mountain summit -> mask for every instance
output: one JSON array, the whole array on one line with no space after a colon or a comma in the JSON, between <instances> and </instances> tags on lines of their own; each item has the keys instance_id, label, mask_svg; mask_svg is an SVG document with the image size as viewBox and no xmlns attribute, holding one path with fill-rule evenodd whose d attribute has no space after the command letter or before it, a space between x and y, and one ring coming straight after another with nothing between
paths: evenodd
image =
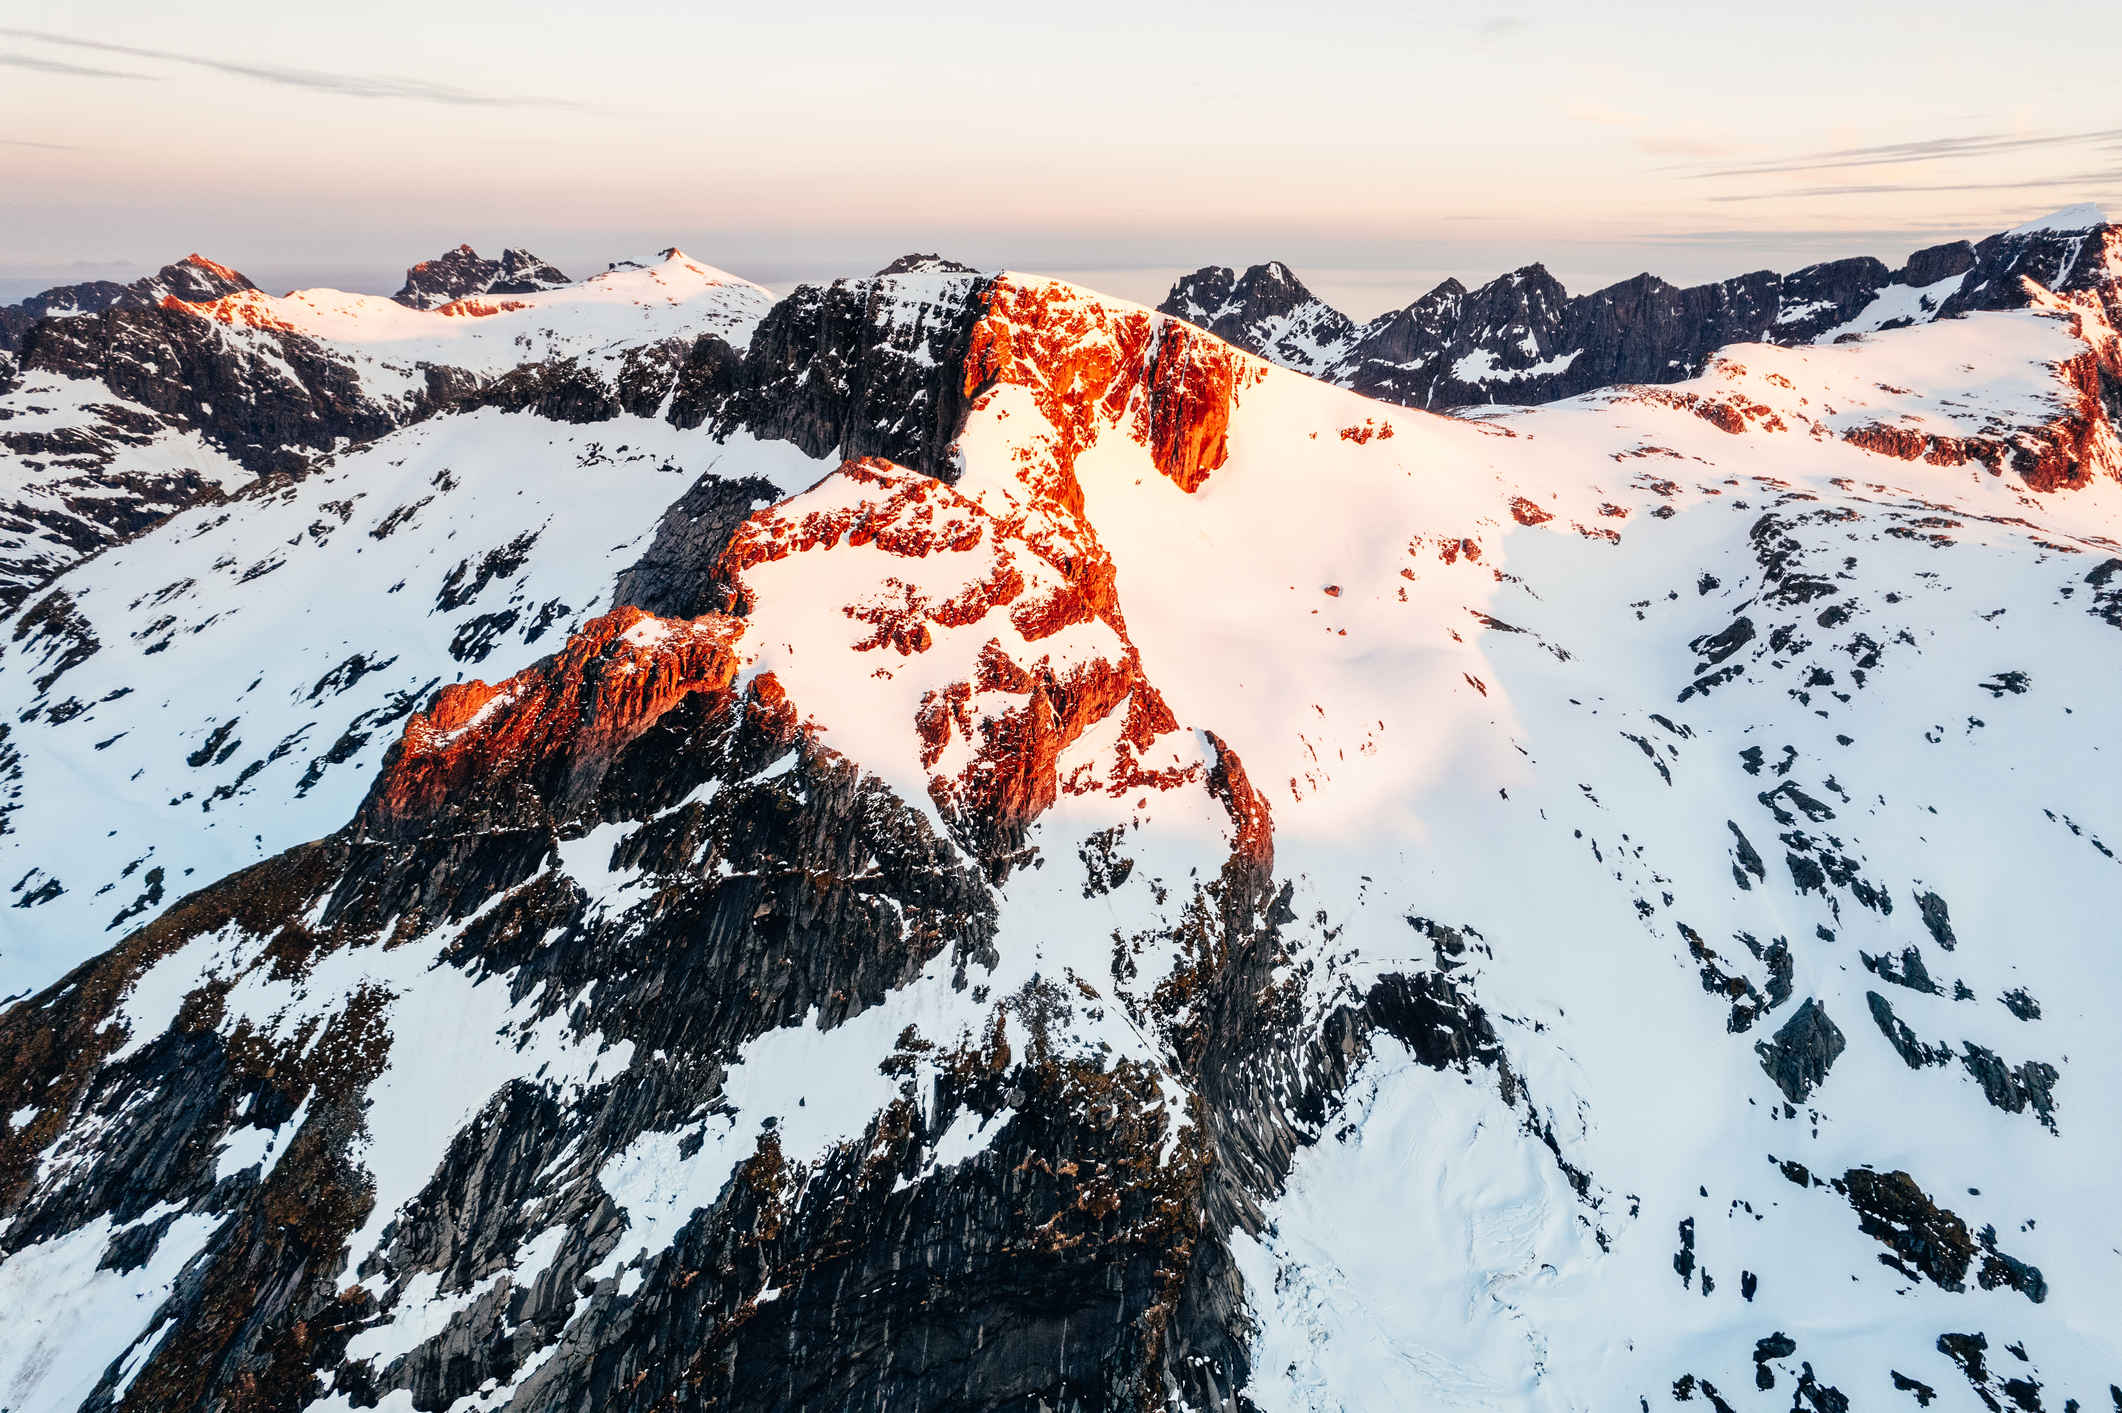
<instances>
[{"instance_id":1,"label":"mountain summit","mask_svg":"<svg viewBox=\"0 0 2122 1413\"><path fill-rule=\"evenodd\" d=\"M1355 323L1320 300L1280 261L1250 267L1241 276L1225 267L1206 267L1177 281L1160 311L1195 323L1229 342L1299 371L1320 375L1346 354L1357 336Z\"/></svg>"},{"instance_id":2,"label":"mountain summit","mask_svg":"<svg viewBox=\"0 0 2122 1413\"><path fill-rule=\"evenodd\" d=\"M241 273L195 253L128 284L100 281L54 287L13 305L0 306L0 354L19 350L25 335L40 319L97 314L107 309L152 306L169 297L188 302L203 302L255 286Z\"/></svg>"},{"instance_id":3,"label":"mountain summit","mask_svg":"<svg viewBox=\"0 0 2122 1413\"><path fill-rule=\"evenodd\" d=\"M463 244L437 257L414 265L407 269L404 285L393 298L399 303L415 309L431 309L476 294L520 294L561 287L571 282L556 267L529 252L515 248L505 249L498 261L479 256L469 244Z\"/></svg>"}]
</instances>

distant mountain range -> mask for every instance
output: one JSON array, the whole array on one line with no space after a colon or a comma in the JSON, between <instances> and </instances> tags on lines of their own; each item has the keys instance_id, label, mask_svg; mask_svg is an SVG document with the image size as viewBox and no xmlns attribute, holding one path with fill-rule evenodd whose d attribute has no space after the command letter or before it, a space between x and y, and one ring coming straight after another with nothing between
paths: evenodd
<instances>
[{"instance_id":1,"label":"distant mountain range","mask_svg":"<svg viewBox=\"0 0 2122 1413\"><path fill-rule=\"evenodd\" d=\"M1869 256L1825 262L1785 275L1764 271L1683 289L1647 273L1588 294L1571 297L1541 264L1528 265L1472 290L1450 279L1407 306L1360 324L1311 294L1288 266L1272 261L1238 273L1227 267L1206 267L1176 282L1159 311L1187 320L1278 364L1401 405L1441 410L1479 404L1537 404L1616 384L1674 382L1695 376L1718 349L1739 342L1822 343L1980 310L2024 307L2023 276L2059 292L2095 291L2113 276L2102 263L2103 243L2087 236L2106 226L2099 209L2080 205L1974 243L1959 240L1919 250L1896 270Z\"/></svg>"}]
</instances>

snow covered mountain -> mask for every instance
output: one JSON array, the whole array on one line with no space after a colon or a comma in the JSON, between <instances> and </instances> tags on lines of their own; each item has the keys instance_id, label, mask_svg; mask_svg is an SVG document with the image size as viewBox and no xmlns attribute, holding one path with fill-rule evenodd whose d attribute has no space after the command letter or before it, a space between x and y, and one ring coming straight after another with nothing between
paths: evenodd
<instances>
[{"instance_id":1,"label":"snow covered mountain","mask_svg":"<svg viewBox=\"0 0 2122 1413\"><path fill-rule=\"evenodd\" d=\"M11 305L0 306L0 353L19 350L24 334L41 319L99 313L111 308L152 308L171 298L197 303L253 287L249 280L238 272L194 253L130 284L98 281L55 287Z\"/></svg>"},{"instance_id":2,"label":"snow covered mountain","mask_svg":"<svg viewBox=\"0 0 2122 1413\"><path fill-rule=\"evenodd\" d=\"M1192 324L1050 280L918 260L781 299L674 258L486 314L310 294L160 311L251 359L321 348L382 425L169 519L60 572L0 625L0 996L0 1408L1099 1409L2099 1408L2122 1372L2112 1307L2122 980L2107 944L2122 880L2113 670L2122 652L2122 265L2004 292L1996 247L1958 282L1965 313L1842 340L1727 346L1690 378L1455 418L1401 408L1273 365ZM1272 271L1204 316L1296 284ZM420 395L463 370L448 418Z\"/></svg>"},{"instance_id":3,"label":"snow covered mountain","mask_svg":"<svg viewBox=\"0 0 2122 1413\"><path fill-rule=\"evenodd\" d=\"M60 569L189 506L216 500L262 477L302 474L340 449L436 414L498 405L581 422L663 399L703 338L741 344L772 300L762 289L667 250L655 264L628 266L571 286L536 258L510 250L501 262L481 262L466 249L471 272L448 257L413 268L406 288L435 292L448 279L475 292L432 306L326 289L269 296L238 274L192 256L100 305L61 291L42 297L44 313L24 330L14 359L0 355L0 605L12 605ZM55 298L75 299L60 318Z\"/></svg>"},{"instance_id":4,"label":"snow covered mountain","mask_svg":"<svg viewBox=\"0 0 2122 1413\"><path fill-rule=\"evenodd\" d=\"M1978 310L2023 307L2022 276L2060 292L2089 292L2111 284L2122 267L2122 235L2095 206L2075 206L1976 243L1953 242L1918 251L1897 271L1870 257L1832 261L1785 275L1763 271L1685 290L1647 274L1583 296L1570 296L1542 265L1529 265L1471 291L1450 279L1406 307L1360 325L1316 297L1280 262L1254 266L1241 275L1225 267L1207 267L1179 280L1160 308L1281 365L1402 405L1439 409L1481 404L1537 404L1624 382L1673 382L1695 377L1716 351L1734 342L1821 343Z\"/></svg>"}]
</instances>

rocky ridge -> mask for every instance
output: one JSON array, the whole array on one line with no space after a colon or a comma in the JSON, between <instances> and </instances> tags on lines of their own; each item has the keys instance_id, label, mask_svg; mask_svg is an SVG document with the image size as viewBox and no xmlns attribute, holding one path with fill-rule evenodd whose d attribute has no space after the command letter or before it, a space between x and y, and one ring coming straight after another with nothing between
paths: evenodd
<instances>
[{"instance_id":1,"label":"rocky ridge","mask_svg":"<svg viewBox=\"0 0 2122 1413\"><path fill-rule=\"evenodd\" d=\"M190 302L203 302L255 286L238 272L195 253L125 285L111 281L97 281L54 287L11 305L0 306L0 355L18 350L29 330L40 320L94 314L113 308L150 308L169 298Z\"/></svg>"},{"instance_id":2,"label":"rocky ridge","mask_svg":"<svg viewBox=\"0 0 2122 1413\"><path fill-rule=\"evenodd\" d=\"M1538 404L1619 383L1673 383L1697 376L1717 349L1741 342L1820 343L1981 310L2025 307L2024 278L2064 296L2113 289L2122 266L2122 230L2084 207L2084 230L2040 222L1976 242L1954 241L1918 251L1896 270L1869 256L1832 261L1787 274L1765 271L1684 289L1648 274L1574 297L1540 264L1524 267L1472 290L1450 279L1404 308L1359 325L1318 299L1279 261L1244 271L1209 266L1177 281L1160 309L1271 360L1383 400L1438 410L1493 403Z\"/></svg>"},{"instance_id":3,"label":"rocky ridge","mask_svg":"<svg viewBox=\"0 0 2122 1413\"><path fill-rule=\"evenodd\" d=\"M483 258L468 244L462 244L440 256L409 266L403 286L392 298L397 302L413 309L433 309L470 296L524 294L563 287L572 282L557 267L527 251L514 248L505 249L498 260Z\"/></svg>"}]
</instances>

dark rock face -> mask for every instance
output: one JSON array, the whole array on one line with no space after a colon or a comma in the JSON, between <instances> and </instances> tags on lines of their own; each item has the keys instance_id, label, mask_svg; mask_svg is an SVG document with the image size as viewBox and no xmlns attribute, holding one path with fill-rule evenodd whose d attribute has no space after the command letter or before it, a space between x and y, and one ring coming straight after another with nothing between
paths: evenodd
<instances>
[{"instance_id":1,"label":"dark rock face","mask_svg":"<svg viewBox=\"0 0 2122 1413\"><path fill-rule=\"evenodd\" d=\"M985 279L971 275L888 277L800 286L770 312L754 333L739 388L724 405L724 418L763 437L790 441L810 455L849 458L877 455L949 481L948 452L976 390L967 388L964 374L974 326L984 313Z\"/></svg>"},{"instance_id":2,"label":"dark rock face","mask_svg":"<svg viewBox=\"0 0 2122 1413\"><path fill-rule=\"evenodd\" d=\"M152 307L167 297L195 303L209 301L237 291L256 288L244 275L195 253L127 285L101 280L57 287L0 309L0 353L19 349L31 328L41 319L99 313L107 309Z\"/></svg>"},{"instance_id":3,"label":"dark rock face","mask_svg":"<svg viewBox=\"0 0 2122 1413\"><path fill-rule=\"evenodd\" d=\"M625 415L651 417L661 410L687 367L694 348L683 339L675 338L625 349L615 368L573 358L525 363L483 384L472 382L459 389L453 380L442 385L419 410L463 411L491 407L573 424L603 422ZM696 342L724 347L713 335L704 335Z\"/></svg>"},{"instance_id":4,"label":"dark rock face","mask_svg":"<svg viewBox=\"0 0 2122 1413\"><path fill-rule=\"evenodd\" d=\"M2055 1129L2055 1103L2053 1088L2060 1076L2056 1067L2043 1061L2026 1061L2014 1067L1987 1048L1963 1041L1963 1066L1980 1086L1988 1102L1999 1109L2012 1113L2024 1112L2030 1107L2047 1128Z\"/></svg>"},{"instance_id":5,"label":"dark rock face","mask_svg":"<svg viewBox=\"0 0 2122 1413\"><path fill-rule=\"evenodd\" d=\"M467 243L435 258L410 266L404 284L393 297L399 303L418 309L433 309L470 295L526 293L563 286L571 281L556 267L529 252L513 248L505 250L498 261L479 256Z\"/></svg>"},{"instance_id":6,"label":"dark rock face","mask_svg":"<svg viewBox=\"0 0 2122 1413\"><path fill-rule=\"evenodd\" d=\"M666 416L672 425L687 430L699 426L728 406L744 384L745 351L712 334L703 334L687 349L674 376Z\"/></svg>"},{"instance_id":7,"label":"dark rock face","mask_svg":"<svg viewBox=\"0 0 2122 1413\"><path fill-rule=\"evenodd\" d=\"M569 277L551 263L524 250L509 247L502 252L499 274L486 292L497 294L520 294L555 288L571 283Z\"/></svg>"},{"instance_id":8,"label":"dark rock face","mask_svg":"<svg viewBox=\"0 0 2122 1413\"><path fill-rule=\"evenodd\" d=\"M341 438L367 441L402 421L367 394L355 370L311 339L277 330L258 330L255 344L222 339L217 325L182 311L159 308L115 308L96 315L42 321L31 330L20 355L23 372L44 371L101 382L118 395L202 433L242 465L260 474L306 470L312 455L333 448Z\"/></svg>"},{"instance_id":9,"label":"dark rock face","mask_svg":"<svg viewBox=\"0 0 2122 1413\"><path fill-rule=\"evenodd\" d=\"M11 305L0 307L0 351L18 349L23 336L39 319L97 312L131 301L133 296L128 286L110 281L94 281L53 288Z\"/></svg>"},{"instance_id":10,"label":"dark rock face","mask_svg":"<svg viewBox=\"0 0 2122 1413\"><path fill-rule=\"evenodd\" d=\"M1885 327L1977 310L2025 307L2024 277L2062 293L2095 292L2115 300L2103 254L2122 239L2122 228L2103 227L2091 232L1999 234L1974 245L1959 241L1916 251L1898 271L1869 256L1822 263L1787 274L1765 271L1682 289L1648 274L1584 295L1570 296L1542 265L1527 266L1472 290L1450 279L1409 305L1359 326L1315 297L1280 262L1253 266L1241 275L1226 267L1207 267L1180 279L1160 307L1264 358L1387 401L1434 410L1488 403L1541 403L1616 384L1674 382L1696 376L1720 347L1737 342L1796 344L1818 341L1854 320L1881 295L1900 290L1914 312L1879 324Z\"/></svg>"},{"instance_id":11,"label":"dark rock face","mask_svg":"<svg viewBox=\"0 0 2122 1413\"><path fill-rule=\"evenodd\" d=\"M1847 1172L1836 1186L1847 1196L1864 1232L1889 1247L1905 1268L1948 1290L1961 1290L1976 1247L1962 1218L1936 1205L1907 1172L1896 1171L1882 1174L1865 1167Z\"/></svg>"},{"instance_id":12,"label":"dark rock face","mask_svg":"<svg viewBox=\"0 0 2122 1413\"><path fill-rule=\"evenodd\" d=\"M1756 1045L1763 1068L1791 1104L1800 1104L1817 1088L1846 1047L1845 1037L1814 998L1808 998L1770 1040Z\"/></svg>"},{"instance_id":13,"label":"dark rock face","mask_svg":"<svg viewBox=\"0 0 2122 1413\"><path fill-rule=\"evenodd\" d=\"M1571 297L1541 265L1530 266L1467 293L1451 282L1400 315L1366 328L1327 375L1329 380L1409 405L1443 408L1483 402L1543 402L1614 383L1677 381L1698 374L1712 351L1728 343L1774 336L1793 343L1850 318L1885 280L1886 270L1875 261L1858 260L1814 267L1785 278L1765 271L1683 290L1647 274L1585 296Z\"/></svg>"},{"instance_id":14,"label":"dark rock face","mask_svg":"<svg viewBox=\"0 0 2122 1413\"><path fill-rule=\"evenodd\" d=\"M1856 1211L1861 1231L1889 1248L1891 1255L1881 1254L1880 1261L1912 1277L1920 1276L1947 1290L1964 1291L1970 1270L1983 1290L2013 1289L2038 1305L2047 1299L2047 1283L2040 1270L1999 1250L1995 1226L1985 1226L1972 1236L1964 1219L1937 1204L1906 1171L1879 1173L1868 1167L1849 1170L1834 1185Z\"/></svg>"},{"instance_id":15,"label":"dark rock face","mask_svg":"<svg viewBox=\"0 0 2122 1413\"><path fill-rule=\"evenodd\" d=\"M636 605L661 616L691 618L733 607L729 590L719 573L719 560L739 525L756 509L779 498L773 484L756 477L730 481L711 472L702 475L688 491L664 513L651 543L638 561L621 573L614 591L614 603Z\"/></svg>"},{"instance_id":16,"label":"dark rock face","mask_svg":"<svg viewBox=\"0 0 2122 1413\"><path fill-rule=\"evenodd\" d=\"M142 300L153 303L167 297L190 303L202 303L256 287L249 279L233 269L194 253L183 260L167 265L155 274L128 287Z\"/></svg>"},{"instance_id":17,"label":"dark rock face","mask_svg":"<svg viewBox=\"0 0 2122 1413\"><path fill-rule=\"evenodd\" d=\"M1889 983L1927 994L1942 994L1942 989L1930 976L1919 949L1910 945L1902 950L1898 962L1890 955L1859 954L1863 965Z\"/></svg>"},{"instance_id":18,"label":"dark rock face","mask_svg":"<svg viewBox=\"0 0 2122 1413\"><path fill-rule=\"evenodd\" d=\"M1911 1070L1949 1063L1951 1056L1949 1047L1927 1045L1918 1039L1910 1027L1895 1015L1889 1002L1877 992L1866 992L1866 1000L1877 1027Z\"/></svg>"},{"instance_id":19,"label":"dark rock face","mask_svg":"<svg viewBox=\"0 0 2122 1413\"><path fill-rule=\"evenodd\" d=\"M2090 293L2103 296L2111 316L2122 293L2115 288L2110 257L2122 241L2122 227L2106 225L2080 232L2042 231L2017 235L2006 233L1991 236L1973 246L1971 264L1960 287L1948 296L1940 312L1947 316L1977 310L2019 308L2027 303L2022 281L2029 279L2057 293Z\"/></svg>"},{"instance_id":20,"label":"dark rock face","mask_svg":"<svg viewBox=\"0 0 2122 1413\"><path fill-rule=\"evenodd\" d=\"M1951 277L1964 274L1975 266L1977 258L1974 246L1966 241L1957 241L1926 248L1912 254L1903 268L1894 275L1895 283L1919 287L1925 287Z\"/></svg>"},{"instance_id":21,"label":"dark rock face","mask_svg":"<svg viewBox=\"0 0 2122 1413\"><path fill-rule=\"evenodd\" d=\"M1315 372L1354 340L1357 328L1349 318L1314 296L1284 264L1273 262L1251 267L1239 276L1226 267L1206 267L1178 280L1159 311L1189 321L1227 341L1289 366Z\"/></svg>"}]
</instances>

